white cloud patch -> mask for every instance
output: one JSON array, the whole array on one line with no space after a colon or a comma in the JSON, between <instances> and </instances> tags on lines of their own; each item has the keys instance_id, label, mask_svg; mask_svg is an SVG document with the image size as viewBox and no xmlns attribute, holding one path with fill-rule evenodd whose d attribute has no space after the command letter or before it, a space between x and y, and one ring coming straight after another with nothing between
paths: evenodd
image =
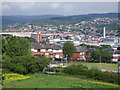
<instances>
[{"instance_id":1,"label":"white cloud patch","mask_svg":"<svg viewBox=\"0 0 120 90\"><path fill-rule=\"evenodd\" d=\"M63 7L65 11L69 11L74 10L74 6L70 4L65 4L67 5L63 5L65 6Z\"/></svg>"},{"instance_id":2,"label":"white cloud patch","mask_svg":"<svg viewBox=\"0 0 120 90\"><path fill-rule=\"evenodd\" d=\"M2 4L2 9L5 10L10 10L12 8L7 4Z\"/></svg>"},{"instance_id":3,"label":"white cloud patch","mask_svg":"<svg viewBox=\"0 0 120 90\"><path fill-rule=\"evenodd\" d=\"M51 3L51 7L52 9L56 9L59 8L60 4L58 3Z\"/></svg>"},{"instance_id":4,"label":"white cloud patch","mask_svg":"<svg viewBox=\"0 0 120 90\"><path fill-rule=\"evenodd\" d=\"M12 3L9 5L20 9L21 10L28 10L34 7L35 5L35 3L31 2L33 3L21 2L22 3L15 2L17 3Z\"/></svg>"}]
</instances>

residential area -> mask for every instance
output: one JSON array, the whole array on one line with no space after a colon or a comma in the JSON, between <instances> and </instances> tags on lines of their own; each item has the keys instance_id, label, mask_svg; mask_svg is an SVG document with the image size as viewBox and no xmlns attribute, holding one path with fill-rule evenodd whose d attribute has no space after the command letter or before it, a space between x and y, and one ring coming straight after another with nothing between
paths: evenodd
<instances>
[{"instance_id":1,"label":"residential area","mask_svg":"<svg viewBox=\"0 0 120 90\"><path fill-rule=\"evenodd\" d=\"M117 7L118 3L108 2L110 3L102 2L98 2L100 3L94 2L90 3L86 2L68 2L70 3L64 2L31 2L24 2L20 3L16 2L3 3L3 7L2 12L3 12L2 19L2 23L0 26L1 29L0 34L1 51L0 58L1 59L0 64L1 69L0 70L0 88L4 89L9 88L13 89L17 88L22 89L28 89L32 88L39 89L55 89L60 88L64 89L69 89L73 88L74 89L89 88L94 89L98 88L103 89L114 89L118 90L120 87L120 36L119 14L116 5Z\"/></svg>"}]
</instances>

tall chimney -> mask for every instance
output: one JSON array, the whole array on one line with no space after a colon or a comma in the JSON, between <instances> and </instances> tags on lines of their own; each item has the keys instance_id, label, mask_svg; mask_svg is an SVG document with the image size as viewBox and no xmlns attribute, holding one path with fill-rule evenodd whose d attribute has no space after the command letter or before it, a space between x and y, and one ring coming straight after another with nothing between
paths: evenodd
<instances>
[{"instance_id":1,"label":"tall chimney","mask_svg":"<svg viewBox=\"0 0 120 90\"><path fill-rule=\"evenodd\" d=\"M39 35L39 30L37 33L37 42L39 43L40 42Z\"/></svg>"},{"instance_id":2,"label":"tall chimney","mask_svg":"<svg viewBox=\"0 0 120 90\"><path fill-rule=\"evenodd\" d=\"M42 36L40 31L40 41L42 41Z\"/></svg>"},{"instance_id":3,"label":"tall chimney","mask_svg":"<svg viewBox=\"0 0 120 90\"><path fill-rule=\"evenodd\" d=\"M103 36L105 39L105 28L104 26Z\"/></svg>"}]
</instances>

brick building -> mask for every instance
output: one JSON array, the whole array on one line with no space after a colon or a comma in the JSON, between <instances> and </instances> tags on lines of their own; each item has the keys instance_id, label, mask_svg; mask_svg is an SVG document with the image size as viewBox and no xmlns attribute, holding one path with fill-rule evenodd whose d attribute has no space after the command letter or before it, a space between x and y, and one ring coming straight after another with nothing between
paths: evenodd
<instances>
[{"instance_id":1,"label":"brick building","mask_svg":"<svg viewBox=\"0 0 120 90\"><path fill-rule=\"evenodd\" d=\"M86 48L82 46L78 46L77 48L76 46L76 51L74 52L72 58L71 56L70 61L86 61L85 55L86 53Z\"/></svg>"},{"instance_id":2,"label":"brick building","mask_svg":"<svg viewBox=\"0 0 120 90\"><path fill-rule=\"evenodd\" d=\"M39 55L44 55L49 58L54 58L61 59L59 58L63 56L62 53L62 48L61 47L57 45L43 44L33 43L31 46L32 55L35 56L41 54Z\"/></svg>"}]
</instances>

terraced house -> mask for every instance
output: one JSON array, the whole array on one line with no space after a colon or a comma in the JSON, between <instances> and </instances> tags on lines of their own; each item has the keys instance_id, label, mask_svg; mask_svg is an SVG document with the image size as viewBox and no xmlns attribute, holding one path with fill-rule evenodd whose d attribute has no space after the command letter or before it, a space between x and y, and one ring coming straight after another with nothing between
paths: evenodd
<instances>
[{"instance_id":1,"label":"terraced house","mask_svg":"<svg viewBox=\"0 0 120 90\"><path fill-rule=\"evenodd\" d=\"M39 55L44 55L49 58L53 58L60 59L62 56L62 48L61 47L57 45L43 44L33 43L31 46L32 55L35 56L41 54Z\"/></svg>"}]
</instances>

